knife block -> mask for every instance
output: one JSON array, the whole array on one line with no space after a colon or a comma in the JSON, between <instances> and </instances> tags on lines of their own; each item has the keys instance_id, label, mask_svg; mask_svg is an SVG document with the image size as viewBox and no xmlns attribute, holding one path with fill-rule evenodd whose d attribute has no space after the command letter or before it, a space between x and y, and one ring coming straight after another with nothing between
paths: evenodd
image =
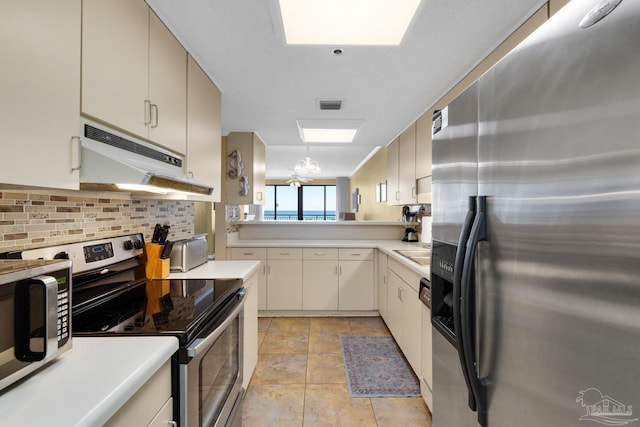
<instances>
[{"instance_id":1,"label":"knife block","mask_svg":"<svg viewBox=\"0 0 640 427\"><path fill-rule=\"evenodd\" d=\"M145 266L146 278L149 279L162 279L167 277L170 273L170 259L161 259L160 256L163 249L162 245L155 243L146 243L146 247L147 261Z\"/></svg>"}]
</instances>

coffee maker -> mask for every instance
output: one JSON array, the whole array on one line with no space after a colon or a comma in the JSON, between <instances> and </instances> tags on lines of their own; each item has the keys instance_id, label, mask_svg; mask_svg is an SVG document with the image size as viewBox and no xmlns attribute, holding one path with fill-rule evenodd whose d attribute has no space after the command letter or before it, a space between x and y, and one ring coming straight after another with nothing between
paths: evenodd
<instances>
[{"instance_id":1,"label":"coffee maker","mask_svg":"<svg viewBox=\"0 0 640 427\"><path fill-rule=\"evenodd\" d=\"M402 209L402 221L408 225L405 229L405 234L402 241L407 242L419 242L416 226L416 222L417 212L411 212L411 208L405 204Z\"/></svg>"}]
</instances>

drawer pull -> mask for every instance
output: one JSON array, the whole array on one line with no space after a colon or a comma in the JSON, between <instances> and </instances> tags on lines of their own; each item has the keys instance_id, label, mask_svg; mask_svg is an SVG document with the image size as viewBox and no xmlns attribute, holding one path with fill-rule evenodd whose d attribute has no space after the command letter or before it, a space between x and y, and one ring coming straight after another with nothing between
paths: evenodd
<instances>
[{"instance_id":1,"label":"drawer pull","mask_svg":"<svg viewBox=\"0 0 640 427\"><path fill-rule=\"evenodd\" d=\"M283 256L287 256L291 254L288 252L286 252L282 253L281 251L280 255Z\"/></svg>"},{"instance_id":2,"label":"drawer pull","mask_svg":"<svg viewBox=\"0 0 640 427\"><path fill-rule=\"evenodd\" d=\"M323 252L316 252L315 255L318 256L323 256L326 254Z\"/></svg>"},{"instance_id":3,"label":"drawer pull","mask_svg":"<svg viewBox=\"0 0 640 427\"><path fill-rule=\"evenodd\" d=\"M357 253L352 253L351 256L360 256L363 254Z\"/></svg>"},{"instance_id":4,"label":"drawer pull","mask_svg":"<svg viewBox=\"0 0 640 427\"><path fill-rule=\"evenodd\" d=\"M253 255L255 254L252 252L245 252L242 254L246 256Z\"/></svg>"}]
</instances>

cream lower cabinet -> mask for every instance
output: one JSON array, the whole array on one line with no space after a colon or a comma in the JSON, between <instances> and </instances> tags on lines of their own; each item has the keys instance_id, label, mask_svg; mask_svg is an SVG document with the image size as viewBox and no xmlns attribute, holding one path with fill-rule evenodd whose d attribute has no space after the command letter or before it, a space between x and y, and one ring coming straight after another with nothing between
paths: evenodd
<instances>
[{"instance_id":1,"label":"cream lower cabinet","mask_svg":"<svg viewBox=\"0 0 640 427\"><path fill-rule=\"evenodd\" d=\"M302 310L302 248L267 248L267 310Z\"/></svg>"},{"instance_id":2,"label":"cream lower cabinet","mask_svg":"<svg viewBox=\"0 0 640 427\"><path fill-rule=\"evenodd\" d=\"M257 260L261 261L261 265L258 271L255 273L257 278L258 310L266 310L267 306L267 279L266 272L267 252L266 248L231 248L230 254L231 260Z\"/></svg>"},{"instance_id":3,"label":"cream lower cabinet","mask_svg":"<svg viewBox=\"0 0 640 427\"><path fill-rule=\"evenodd\" d=\"M433 407L432 384L433 384L432 365L432 333L431 314L430 309L423 305L422 308L422 328L421 351L422 356L421 365L421 375L419 376L421 380L421 393L425 401L431 410Z\"/></svg>"},{"instance_id":4,"label":"cream lower cabinet","mask_svg":"<svg viewBox=\"0 0 640 427\"><path fill-rule=\"evenodd\" d=\"M375 249L360 248L356 249L346 248L339 248L339 264L338 268L339 278L339 288L338 292L339 310L375 310L375 291L373 254Z\"/></svg>"},{"instance_id":5,"label":"cream lower cabinet","mask_svg":"<svg viewBox=\"0 0 640 427\"><path fill-rule=\"evenodd\" d=\"M339 272L338 249L334 248L303 248L303 310L319 310L334 311L339 309Z\"/></svg>"},{"instance_id":6,"label":"cream lower cabinet","mask_svg":"<svg viewBox=\"0 0 640 427\"><path fill-rule=\"evenodd\" d=\"M168 360L116 413L105 423L105 427L117 427L146 426L150 425L157 426L165 426L174 425L173 412L173 406L171 392L171 364Z\"/></svg>"},{"instance_id":7,"label":"cream lower cabinet","mask_svg":"<svg viewBox=\"0 0 640 427\"><path fill-rule=\"evenodd\" d=\"M0 60L2 64L2 77L0 81L0 127L2 131L2 167L0 171L0 183L69 189L79 189L79 172L73 169L79 167L79 136L81 35L81 0L22 0L18 1L3 1L0 16Z\"/></svg>"},{"instance_id":8,"label":"cream lower cabinet","mask_svg":"<svg viewBox=\"0 0 640 427\"><path fill-rule=\"evenodd\" d=\"M378 310L382 318L386 321L388 314L388 255L378 250L378 274L377 279L378 301Z\"/></svg>"},{"instance_id":9,"label":"cream lower cabinet","mask_svg":"<svg viewBox=\"0 0 640 427\"><path fill-rule=\"evenodd\" d=\"M247 389L257 363L258 355L258 273L254 273L248 279L244 281L244 285L246 292L246 297L244 309L243 328L244 339L243 340L244 347L243 352L243 387Z\"/></svg>"},{"instance_id":10,"label":"cream lower cabinet","mask_svg":"<svg viewBox=\"0 0 640 427\"><path fill-rule=\"evenodd\" d=\"M387 325L399 346L418 377L421 377L422 309L423 305L418 297L418 290L420 277L408 269L403 267L393 259L389 259L388 284L388 308ZM414 283L413 287L408 282Z\"/></svg>"}]
</instances>

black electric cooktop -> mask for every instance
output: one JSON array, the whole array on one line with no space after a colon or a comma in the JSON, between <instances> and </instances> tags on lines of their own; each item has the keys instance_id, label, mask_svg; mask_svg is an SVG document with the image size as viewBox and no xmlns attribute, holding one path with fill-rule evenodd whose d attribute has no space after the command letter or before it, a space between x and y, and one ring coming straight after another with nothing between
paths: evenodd
<instances>
[{"instance_id":1,"label":"black electric cooktop","mask_svg":"<svg viewBox=\"0 0 640 427\"><path fill-rule=\"evenodd\" d=\"M242 279L221 279L191 280L146 280L116 292L112 297L104 296L93 304L89 303L73 312L73 336L118 335L151 335L166 334L178 337L182 347L200 333L210 319L216 315L225 302L234 297L242 285ZM77 290L75 295L81 299L82 293Z\"/></svg>"}]
</instances>

